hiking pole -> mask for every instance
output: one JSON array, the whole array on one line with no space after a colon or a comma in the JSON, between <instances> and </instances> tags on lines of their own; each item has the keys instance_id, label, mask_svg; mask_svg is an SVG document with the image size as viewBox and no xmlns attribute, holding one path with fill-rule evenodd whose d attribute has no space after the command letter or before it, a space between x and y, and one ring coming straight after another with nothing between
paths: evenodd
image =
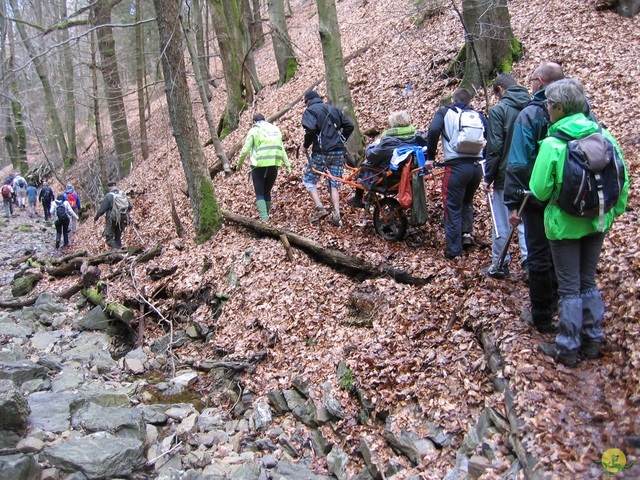
<instances>
[{"instance_id":1,"label":"hiking pole","mask_svg":"<svg viewBox=\"0 0 640 480\"><path fill-rule=\"evenodd\" d=\"M495 237L497 240L500 236L497 225L494 208L493 203L493 196L491 192L487 190L487 198L490 210L493 228L495 233ZM483 176L483 180L486 174L485 168L486 159L483 159L477 162L481 165Z\"/></svg>"},{"instance_id":2,"label":"hiking pole","mask_svg":"<svg viewBox=\"0 0 640 480\"><path fill-rule=\"evenodd\" d=\"M140 242L144 244L145 243L144 241L137 230L132 222L130 222L132 229L140 241Z\"/></svg>"},{"instance_id":3,"label":"hiking pole","mask_svg":"<svg viewBox=\"0 0 640 480\"><path fill-rule=\"evenodd\" d=\"M501 270L504 266L504 262L509 249L510 244L515 231L519 227L517 226L511 227L506 241L500 252L498 259L496 263L496 268ZM517 212L519 218L531 194L531 190L525 190L521 192L525 195Z\"/></svg>"}]
</instances>

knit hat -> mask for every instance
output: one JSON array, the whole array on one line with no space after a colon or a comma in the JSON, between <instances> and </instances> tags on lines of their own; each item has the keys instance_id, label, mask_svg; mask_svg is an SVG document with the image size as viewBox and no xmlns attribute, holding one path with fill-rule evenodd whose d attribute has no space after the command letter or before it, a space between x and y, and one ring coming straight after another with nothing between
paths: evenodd
<instances>
[{"instance_id":1,"label":"knit hat","mask_svg":"<svg viewBox=\"0 0 640 480\"><path fill-rule=\"evenodd\" d=\"M305 103L311 100L316 98L320 98L320 96L316 91L310 90L312 91L307 91L304 96Z\"/></svg>"},{"instance_id":2,"label":"knit hat","mask_svg":"<svg viewBox=\"0 0 640 480\"><path fill-rule=\"evenodd\" d=\"M113 180L109 181L108 180L107 186L109 187L116 186L116 182Z\"/></svg>"}]
</instances>

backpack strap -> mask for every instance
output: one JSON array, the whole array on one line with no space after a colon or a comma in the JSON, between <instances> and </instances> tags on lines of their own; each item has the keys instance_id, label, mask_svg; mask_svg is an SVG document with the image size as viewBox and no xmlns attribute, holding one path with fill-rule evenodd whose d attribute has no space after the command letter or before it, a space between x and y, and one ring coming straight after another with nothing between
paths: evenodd
<instances>
[{"instance_id":1,"label":"backpack strap","mask_svg":"<svg viewBox=\"0 0 640 480\"><path fill-rule=\"evenodd\" d=\"M458 129L459 131L460 127L461 115L464 110L465 109L459 109L458 107L454 106L449 106L445 107L446 111L444 117L452 110L455 111L458 115L458 123L459 121ZM443 123L444 123L442 132L441 134L444 139L449 143L451 142L450 138L447 134L446 129L446 122L443 117Z\"/></svg>"}]
</instances>

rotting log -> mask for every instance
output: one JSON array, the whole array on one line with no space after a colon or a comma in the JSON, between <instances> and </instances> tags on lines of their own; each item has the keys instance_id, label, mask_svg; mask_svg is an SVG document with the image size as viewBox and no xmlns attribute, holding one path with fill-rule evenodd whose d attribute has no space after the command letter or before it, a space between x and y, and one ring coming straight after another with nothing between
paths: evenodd
<instances>
[{"instance_id":1,"label":"rotting log","mask_svg":"<svg viewBox=\"0 0 640 480\"><path fill-rule=\"evenodd\" d=\"M21 257L10 262L10 265L15 267L27 261L35 255L35 253L30 253Z\"/></svg>"},{"instance_id":2,"label":"rotting log","mask_svg":"<svg viewBox=\"0 0 640 480\"><path fill-rule=\"evenodd\" d=\"M289 261L292 262L294 261L294 257L292 249L289 241L286 234L282 234L284 235L280 235L280 239L284 247Z\"/></svg>"},{"instance_id":3,"label":"rotting log","mask_svg":"<svg viewBox=\"0 0 640 480\"><path fill-rule=\"evenodd\" d=\"M116 302L111 302L107 303L99 292L93 288L88 288L83 290L83 295L90 301L96 305L102 307L107 315L122 321L128 324L130 323L134 316L133 311L123 305Z\"/></svg>"},{"instance_id":4,"label":"rotting log","mask_svg":"<svg viewBox=\"0 0 640 480\"><path fill-rule=\"evenodd\" d=\"M287 236L289 243L314 254L322 261L333 268L344 268L362 273L370 277L388 276L400 283L414 285L424 285L433 280L433 276L423 278L415 277L403 270L383 264L376 266L371 264L360 258L352 256L331 248L327 248L308 238L284 229L278 228L261 221L222 210L223 217L227 220L234 222L249 228L261 234L270 236L278 239L283 235Z\"/></svg>"},{"instance_id":5,"label":"rotting log","mask_svg":"<svg viewBox=\"0 0 640 480\"><path fill-rule=\"evenodd\" d=\"M128 249L120 249L106 252L93 256L69 256L67 261L63 263L59 263L58 266L50 267L46 270L49 275L56 277L62 277L74 274L79 273L83 264L92 265L97 265L107 263L114 263L124 260L128 255L132 256L140 254L139 258L146 255L143 260L137 260L140 262L145 262L159 255L162 249L161 245L157 245L145 252L141 247L135 247Z\"/></svg>"},{"instance_id":6,"label":"rotting log","mask_svg":"<svg viewBox=\"0 0 640 480\"><path fill-rule=\"evenodd\" d=\"M0 300L0 308L21 308L27 306L34 305L39 295L36 295L27 299L10 301L10 300Z\"/></svg>"},{"instance_id":7,"label":"rotting log","mask_svg":"<svg viewBox=\"0 0 640 480\"><path fill-rule=\"evenodd\" d=\"M155 246L139 255L136 260L136 263L145 263L162 254L162 244L156 244Z\"/></svg>"},{"instance_id":8,"label":"rotting log","mask_svg":"<svg viewBox=\"0 0 640 480\"><path fill-rule=\"evenodd\" d=\"M82 252L77 252L66 256L61 258L52 260L51 263L53 265L61 265L70 261L76 258L82 257L86 257L90 254L86 251L80 251Z\"/></svg>"}]
</instances>

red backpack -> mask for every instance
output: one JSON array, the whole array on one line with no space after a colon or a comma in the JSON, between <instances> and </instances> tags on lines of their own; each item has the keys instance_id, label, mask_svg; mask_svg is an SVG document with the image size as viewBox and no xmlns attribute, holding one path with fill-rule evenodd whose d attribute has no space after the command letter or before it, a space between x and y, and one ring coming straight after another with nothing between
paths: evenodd
<instances>
[{"instance_id":1,"label":"red backpack","mask_svg":"<svg viewBox=\"0 0 640 480\"><path fill-rule=\"evenodd\" d=\"M11 196L11 190L9 186L9 185L3 185L1 191L3 197L6 198L7 198Z\"/></svg>"},{"instance_id":2,"label":"red backpack","mask_svg":"<svg viewBox=\"0 0 640 480\"><path fill-rule=\"evenodd\" d=\"M76 207L76 196L75 192L74 192L67 194L67 200L70 206L75 209Z\"/></svg>"}]
</instances>

